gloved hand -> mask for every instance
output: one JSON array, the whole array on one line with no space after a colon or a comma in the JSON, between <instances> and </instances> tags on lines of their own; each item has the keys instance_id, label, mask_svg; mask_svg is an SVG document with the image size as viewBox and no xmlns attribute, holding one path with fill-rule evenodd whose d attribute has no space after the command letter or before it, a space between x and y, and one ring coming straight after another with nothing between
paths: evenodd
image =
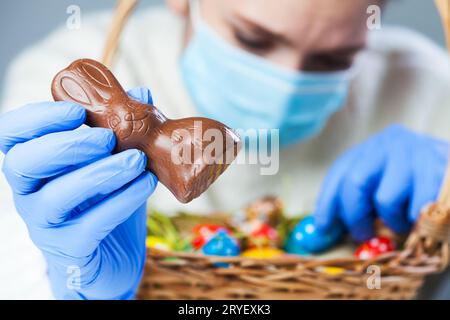
<instances>
[{"instance_id":1,"label":"gloved hand","mask_svg":"<svg viewBox=\"0 0 450 320\"><path fill-rule=\"evenodd\" d=\"M324 181L315 212L316 227L321 231L325 231L338 221L342 221L356 240L362 241L374 236L373 223L376 216L380 217L384 223L394 231L400 233L407 232L418 216L423 206L437 198L445 174L449 153L449 143L412 132L400 126L392 126L345 153L333 165Z\"/></svg>"},{"instance_id":2,"label":"gloved hand","mask_svg":"<svg viewBox=\"0 0 450 320\"><path fill-rule=\"evenodd\" d=\"M155 189L157 182L156 176L145 170L146 158L143 152L131 149L111 156L115 144L115 136L111 130L100 128L82 128L74 130L82 125L86 117L84 107L66 102L45 102L25 106L0 117L0 150L6 154L3 166L4 173L12 189L17 210L25 222L32 240L42 251L47 261L50 281L56 298L80 299L133 299L142 274L145 258L146 218L146 201ZM148 90L139 88L130 92L131 96L147 103L152 101Z\"/></svg>"}]
</instances>

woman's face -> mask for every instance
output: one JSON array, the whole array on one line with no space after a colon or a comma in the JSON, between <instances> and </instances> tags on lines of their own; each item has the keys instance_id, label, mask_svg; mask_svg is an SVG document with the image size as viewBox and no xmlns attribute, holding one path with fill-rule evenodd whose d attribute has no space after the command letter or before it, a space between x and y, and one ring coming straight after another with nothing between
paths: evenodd
<instances>
[{"instance_id":1,"label":"woman's face","mask_svg":"<svg viewBox=\"0 0 450 320\"><path fill-rule=\"evenodd\" d=\"M367 32L367 22L368 16L366 12L369 5L374 4L381 5L384 0L235 0L208 0L199 2L202 18L225 39L232 44L276 63L295 70L312 71L330 71L346 69L351 65L356 54L365 47ZM187 9L187 0L169 0L169 4L178 3L178 8L183 7ZM186 14L187 10L180 10Z\"/></svg>"}]
</instances>

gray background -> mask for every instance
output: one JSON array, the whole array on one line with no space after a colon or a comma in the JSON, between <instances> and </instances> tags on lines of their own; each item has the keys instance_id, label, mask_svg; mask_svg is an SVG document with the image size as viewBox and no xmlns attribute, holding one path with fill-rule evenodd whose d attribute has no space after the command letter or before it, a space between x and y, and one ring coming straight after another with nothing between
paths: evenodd
<instances>
[{"instance_id":1,"label":"gray background","mask_svg":"<svg viewBox=\"0 0 450 320\"><path fill-rule=\"evenodd\" d=\"M114 6L115 0L37 0L33 1L27 0L2 0L0 6L0 38L2 42L0 46L0 88L1 88L5 71L10 62L18 52L40 40L51 30L56 27L64 24L67 18L66 9L69 5L74 4L80 6L83 13L96 10L108 9ZM397 24L407 26L425 34L444 47L444 38L439 18L435 8L433 0L389 0L386 10L383 14L383 23ZM434 288L434 298L450 299L450 283L434 276L428 289ZM163 0L141 0L140 8L151 5L160 4ZM428 298L428 294L420 296Z\"/></svg>"}]
</instances>

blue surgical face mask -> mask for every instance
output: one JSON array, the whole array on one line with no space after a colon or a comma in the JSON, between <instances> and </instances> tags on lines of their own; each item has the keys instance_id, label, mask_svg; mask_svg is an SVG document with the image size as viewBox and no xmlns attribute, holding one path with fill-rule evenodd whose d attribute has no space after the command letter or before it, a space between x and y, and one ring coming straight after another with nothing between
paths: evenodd
<instances>
[{"instance_id":1,"label":"blue surgical face mask","mask_svg":"<svg viewBox=\"0 0 450 320\"><path fill-rule=\"evenodd\" d=\"M230 45L218 35L199 17L198 2L190 2L195 6L191 7L194 30L194 34L183 54L181 61L182 76L192 99L197 108L204 116L218 120L235 129L279 129L280 144L284 147L312 137L320 132L324 127L331 115L344 105L347 96L352 70L326 73L299 72L286 69L271 63L262 58Z\"/></svg>"}]
</instances>

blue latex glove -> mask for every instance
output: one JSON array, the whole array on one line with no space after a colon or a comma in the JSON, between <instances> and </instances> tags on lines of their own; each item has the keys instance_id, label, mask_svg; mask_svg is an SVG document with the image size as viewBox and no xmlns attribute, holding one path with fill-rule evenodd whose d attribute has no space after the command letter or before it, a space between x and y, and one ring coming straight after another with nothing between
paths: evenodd
<instances>
[{"instance_id":1,"label":"blue latex glove","mask_svg":"<svg viewBox=\"0 0 450 320\"><path fill-rule=\"evenodd\" d=\"M437 198L444 177L449 155L449 143L412 132L400 126L391 126L363 143L351 149L339 158L332 167L323 184L315 212L316 226L319 230L326 231L335 222L339 220L343 222L356 240L362 241L374 236L373 223L376 216L380 217L386 225L396 232L401 233L407 232L418 216L423 206Z\"/></svg>"},{"instance_id":2,"label":"blue latex glove","mask_svg":"<svg viewBox=\"0 0 450 320\"><path fill-rule=\"evenodd\" d=\"M141 277L145 260L146 216L146 201L157 185L157 177L145 170L147 157L139 150L128 150L111 156L115 143L115 136L111 130L100 128L83 128L76 130L85 120L85 111L83 107L67 102L45 102L25 106L0 117L0 150L6 154L3 171L12 189L17 210L27 225L31 239L42 251L47 261L50 281L56 298L80 299L124 299L133 298ZM149 90L139 88L129 93L143 102L152 102Z\"/></svg>"}]
</instances>

